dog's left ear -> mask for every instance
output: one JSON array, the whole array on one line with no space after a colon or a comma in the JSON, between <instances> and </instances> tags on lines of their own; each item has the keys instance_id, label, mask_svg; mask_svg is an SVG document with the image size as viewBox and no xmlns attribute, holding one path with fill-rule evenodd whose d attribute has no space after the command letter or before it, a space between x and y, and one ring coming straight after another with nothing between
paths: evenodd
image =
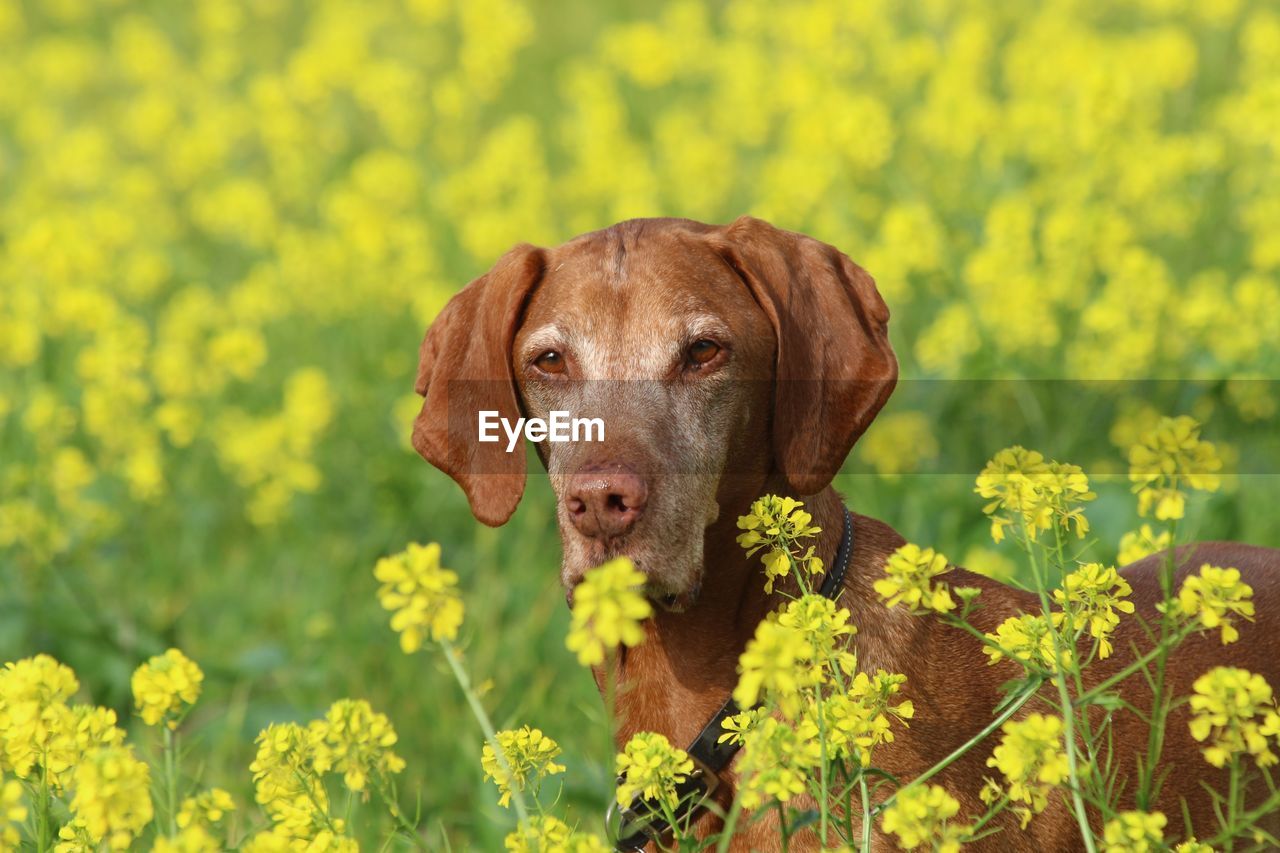
<instances>
[{"instance_id":1,"label":"dog's left ear","mask_svg":"<svg viewBox=\"0 0 1280 853\"><path fill-rule=\"evenodd\" d=\"M771 321L778 342L772 429L776 467L797 495L813 495L829 485L850 450L890 396L898 377L898 364L887 335L889 311L869 274L834 247L801 234L782 230L754 217L744 216L708 235L713 249L737 272Z\"/></svg>"},{"instance_id":2,"label":"dog's left ear","mask_svg":"<svg viewBox=\"0 0 1280 853\"><path fill-rule=\"evenodd\" d=\"M424 458L455 480L464 490L475 518L489 526L499 526L509 519L523 495L526 471L524 449L507 453L502 442L484 443L478 442L478 416L481 411L496 412L496 416L513 422L521 415L511 365L511 348L527 299L543 275L546 262L544 249L521 243L506 253L489 272L472 281L449 301L429 329L420 347L420 360L415 387L425 400L413 426L412 444Z\"/></svg>"}]
</instances>

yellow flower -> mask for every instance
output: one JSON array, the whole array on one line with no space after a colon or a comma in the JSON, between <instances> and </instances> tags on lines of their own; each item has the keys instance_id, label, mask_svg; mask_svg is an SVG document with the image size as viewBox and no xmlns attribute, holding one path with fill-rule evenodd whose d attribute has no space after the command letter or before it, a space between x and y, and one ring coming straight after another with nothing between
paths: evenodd
<instances>
[{"instance_id":1,"label":"yellow flower","mask_svg":"<svg viewBox=\"0 0 1280 853\"><path fill-rule=\"evenodd\" d=\"M721 725L725 733L719 736L717 743L726 743L742 744L746 736L771 715L767 707L759 707L750 709L725 718Z\"/></svg>"},{"instance_id":2,"label":"yellow flower","mask_svg":"<svg viewBox=\"0 0 1280 853\"><path fill-rule=\"evenodd\" d=\"M1214 848L1209 844L1197 841L1194 837L1176 845L1173 849L1175 853L1215 853Z\"/></svg>"},{"instance_id":3,"label":"yellow flower","mask_svg":"<svg viewBox=\"0 0 1280 853\"><path fill-rule=\"evenodd\" d=\"M181 828L177 835L172 837L157 837L151 853L220 853L223 849L223 845L214 838L203 825L195 824Z\"/></svg>"},{"instance_id":4,"label":"yellow flower","mask_svg":"<svg viewBox=\"0 0 1280 853\"><path fill-rule=\"evenodd\" d=\"M645 575L636 569L629 558L619 557L587 572L582 582L575 588L570 629L566 642L567 648L576 654L580 664L588 667L604 663L606 653L621 645L633 648L644 640L642 622L652 616L652 606L640 591L645 581Z\"/></svg>"},{"instance_id":5,"label":"yellow flower","mask_svg":"<svg viewBox=\"0 0 1280 853\"><path fill-rule=\"evenodd\" d=\"M531 783L536 783L547 776L562 773L565 767L552 761L562 752L559 745L539 729L525 726L517 730L506 730L497 732L497 739L510 772L504 769L491 745L486 742L482 751L482 765L486 778L492 778L501 793L499 804L505 807L509 805L513 787L523 790Z\"/></svg>"},{"instance_id":6,"label":"yellow flower","mask_svg":"<svg viewBox=\"0 0 1280 853\"><path fill-rule=\"evenodd\" d=\"M987 766L997 768L1006 778L1008 785L1007 795L1012 802L1025 804L1035 813L1039 813L1047 806L1049 793L1068 778L1068 766L1066 754L1063 748L1063 723L1061 718L1034 713L1019 721L1011 721L1003 725L1001 741L987 761Z\"/></svg>"},{"instance_id":7,"label":"yellow flower","mask_svg":"<svg viewBox=\"0 0 1280 853\"><path fill-rule=\"evenodd\" d=\"M343 774L344 785L351 791L364 792L370 775L381 777L400 772L406 767L404 760L390 750L399 739L386 715L374 711L366 700L343 699L336 702L329 709L323 722L312 725L311 738L313 753L312 762L316 772L323 773L335 770Z\"/></svg>"},{"instance_id":8,"label":"yellow flower","mask_svg":"<svg viewBox=\"0 0 1280 853\"><path fill-rule=\"evenodd\" d=\"M627 806L637 797L660 804L663 808L674 810L678 804L677 786L685 781L695 765L684 750L673 747L664 735L648 732L640 732L633 736L616 759L616 772L620 779L616 792L617 803Z\"/></svg>"},{"instance_id":9,"label":"yellow flower","mask_svg":"<svg viewBox=\"0 0 1280 853\"><path fill-rule=\"evenodd\" d=\"M1054 590L1054 599L1059 605L1070 609L1072 628L1076 630L1087 628L1090 635L1099 641L1099 658L1108 658L1111 652L1110 634L1120 622L1116 611L1133 614L1135 607L1126 597L1132 592L1130 585L1119 576L1115 568L1105 567L1098 563L1087 563L1066 576L1063 589Z\"/></svg>"},{"instance_id":10,"label":"yellow flower","mask_svg":"<svg viewBox=\"0 0 1280 853\"><path fill-rule=\"evenodd\" d=\"M755 809L774 801L785 803L805 792L807 780L812 777L823 761L821 745L817 738L806 736L785 722L770 715L744 737L743 754L737 765L740 778L738 794L744 808Z\"/></svg>"},{"instance_id":11,"label":"yellow flower","mask_svg":"<svg viewBox=\"0 0 1280 853\"><path fill-rule=\"evenodd\" d=\"M949 822L959 813L960 803L939 785L912 785L899 790L884 813L883 830L898 836L899 846L904 849L912 849L927 844L938 853L958 853L962 841L971 831L969 826Z\"/></svg>"},{"instance_id":12,"label":"yellow flower","mask_svg":"<svg viewBox=\"0 0 1280 853\"><path fill-rule=\"evenodd\" d=\"M1124 811L1104 825L1102 850L1106 853L1146 853L1166 849L1163 840L1163 831L1167 821L1165 815L1160 812Z\"/></svg>"},{"instance_id":13,"label":"yellow flower","mask_svg":"<svg viewBox=\"0 0 1280 853\"><path fill-rule=\"evenodd\" d=\"M70 806L76 825L94 843L105 843L113 850L126 850L154 815L150 791L150 771L147 765L136 758L131 748L124 746L109 746L94 750L87 754L76 768L74 776L75 794Z\"/></svg>"},{"instance_id":14,"label":"yellow flower","mask_svg":"<svg viewBox=\"0 0 1280 853\"><path fill-rule=\"evenodd\" d=\"M131 683L136 706L145 723L149 725L157 725L163 720L170 729L176 729L182 717L197 700L200 693L203 674L199 667L179 650L171 648L162 655L152 657L134 672Z\"/></svg>"},{"instance_id":15,"label":"yellow flower","mask_svg":"<svg viewBox=\"0 0 1280 853\"><path fill-rule=\"evenodd\" d=\"M1200 424L1188 415L1174 418L1163 417L1155 427L1143 435L1129 451L1130 479L1138 499L1139 514L1145 517L1154 510L1154 517L1160 520L1181 519L1185 512L1185 488L1212 492L1219 488L1222 463L1213 444L1200 440Z\"/></svg>"},{"instance_id":16,"label":"yellow flower","mask_svg":"<svg viewBox=\"0 0 1280 853\"><path fill-rule=\"evenodd\" d=\"M464 608L457 590L457 574L440 566L440 546L436 542L424 546L414 543L401 553L378 560L374 570L375 576L382 584L377 594L382 607L393 612L391 627L400 634L401 649L407 654L418 651L428 635L433 641L454 640L462 621Z\"/></svg>"},{"instance_id":17,"label":"yellow flower","mask_svg":"<svg viewBox=\"0 0 1280 853\"><path fill-rule=\"evenodd\" d=\"M595 835L574 831L566 824L551 815L533 817L506 836L504 842L505 849L511 853L609 853L610 848Z\"/></svg>"},{"instance_id":18,"label":"yellow flower","mask_svg":"<svg viewBox=\"0 0 1280 853\"><path fill-rule=\"evenodd\" d=\"M1171 532L1163 529L1159 534L1155 533L1149 525L1143 524L1138 531L1127 532L1121 537L1117 562L1119 566L1128 565L1153 554L1167 551L1171 541Z\"/></svg>"},{"instance_id":19,"label":"yellow flower","mask_svg":"<svg viewBox=\"0 0 1280 853\"><path fill-rule=\"evenodd\" d=\"M810 661L812 648L798 629L783 625L775 618L767 618L757 626L755 634L740 657L738 666L739 680L733 694L734 701L741 707L751 708L765 695L774 701L789 705L802 688L813 684L812 667L802 666Z\"/></svg>"},{"instance_id":20,"label":"yellow flower","mask_svg":"<svg viewBox=\"0 0 1280 853\"><path fill-rule=\"evenodd\" d=\"M820 702L807 704L796 729L801 736L817 740L825 736L828 758L854 758L864 767L871 765L873 747L895 741L892 723L895 719L903 724L914 716L914 706L910 700L901 700L899 694L906 681L905 676L879 670L874 677L860 671L855 675L848 690L827 695Z\"/></svg>"},{"instance_id":21,"label":"yellow flower","mask_svg":"<svg viewBox=\"0 0 1280 853\"><path fill-rule=\"evenodd\" d=\"M1055 662L1054 638L1053 634L1059 619L1055 618L1052 623L1043 616L1025 614L1007 618L997 628L996 632L984 635L999 647L983 646L983 652L989 656L989 664L994 664L1007 657L1029 666L1053 672L1058 666L1069 667L1075 659L1069 644L1063 644ZM1060 617L1061 613L1054 613L1054 617Z\"/></svg>"},{"instance_id":22,"label":"yellow flower","mask_svg":"<svg viewBox=\"0 0 1280 853\"><path fill-rule=\"evenodd\" d=\"M1207 762L1216 767L1224 767L1234 756L1247 753L1253 756L1261 768L1277 763L1277 757L1271 748L1271 742L1280 732L1280 719L1270 686L1263 677L1243 669L1219 666L1210 670L1195 681L1190 699L1190 731L1195 740L1208 743L1203 753Z\"/></svg>"},{"instance_id":23,"label":"yellow flower","mask_svg":"<svg viewBox=\"0 0 1280 853\"><path fill-rule=\"evenodd\" d=\"M235 804L230 794L221 788L213 788L193 796L184 799L180 807L176 822L180 829L191 827L208 828L220 823L228 813L235 810Z\"/></svg>"},{"instance_id":24,"label":"yellow flower","mask_svg":"<svg viewBox=\"0 0 1280 853\"><path fill-rule=\"evenodd\" d=\"M1224 568L1203 564L1198 576L1188 576L1184 581L1178 595L1177 607L1183 615L1198 619L1200 624L1207 629L1221 628L1221 640L1223 644L1234 642L1240 636L1231 615L1237 615L1252 622L1254 611L1251 587L1242 582L1239 570L1232 568Z\"/></svg>"},{"instance_id":25,"label":"yellow flower","mask_svg":"<svg viewBox=\"0 0 1280 853\"><path fill-rule=\"evenodd\" d=\"M316 744L324 735L319 726L308 728L292 723L271 725L260 733L256 741L258 748L254 761L250 765L255 785L255 798L271 818L280 832L296 838L309 838L325 826L329 803L323 782L313 767Z\"/></svg>"},{"instance_id":26,"label":"yellow flower","mask_svg":"<svg viewBox=\"0 0 1280 853\"><path fill-rule=\"evenodd\" d=\"M930 548L922 549L917 545L908 543L895 550L886 561L884 569L887 577L875 581L874 590L884 599L887 607L891 608L904 603L913 614L933 612L944 613L956 608L946 583L932 583L935 578L951 570L946 557Z\"/></svg>"},{"instance_id":27,"label":"yellow flower","mask_svg":"<svg viewBox=\"0 0 1280 853\"><path fill-rule=\"evenodd\" d=\"M0 756L19 778L30 778L37 767L45 767L57 785L59 775L68 770L75 762L74 744L71 740L75 723L71 712L65 703L78 689L79 685L73 670L44 654L6 664L0 676Z\"/></svg>"},{"instance_id":28,"label":"yellow flower","mask_svg":"<svg viewBox=\"0 0 1280 853\"><path fill-rule=\"evenodd\" d=\"M1089 489L1088 478L1078 466L1056 462L1046 462L1040 453L1016 446L1000 450L986 465L976 481L975 492L990 501L984 508L984 513L992 517L991 536L997 543L1003 540L1005 527L1020 522L1031 539L1056 524L1065 529L1074 527L1077 536L1082 537L1088 532L1089 526L1080 503L1093 500L1097 495ZM1007 515L996 515L1001 510L1007 511Z\"/></svg>"},{"instance_id":29,"label":"yellow flower","mask_svg":"<svg viewBox=\"0 0 1280 853\"><path fill-rule=\"evenodd\" d=\"M803 555L792 552L792 546L799 540L816 536L822 529L812 524L812 515L801 508L804 503L789 497L767 495L753 502L750 513L737 519L737 528L746 531L737 537L738 544L751 556L763 549L768 549L762 557L766 575L765 591L772 594L774 582L780 577L788 576L793 561L805 568L810 575L820 574L823 569L822 560L814 555L812 546Z\"/></svg>"}]
</instances>

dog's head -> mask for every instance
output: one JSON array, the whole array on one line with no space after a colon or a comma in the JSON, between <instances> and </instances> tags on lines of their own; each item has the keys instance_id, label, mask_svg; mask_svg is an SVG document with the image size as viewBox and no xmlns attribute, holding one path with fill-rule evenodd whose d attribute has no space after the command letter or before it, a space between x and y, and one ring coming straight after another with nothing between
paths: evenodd
<instances>
[{"instance_id":1,"label":"dog's head","mask_svg":"<svg viewBox=\"0 0 1280 853\"><path fill-rule=\"evenodd\" d=\"M888 311L869 275L834 247L745 216L726 227L675 219L632 220L549 249L519 244L451 300L429 330L421 348L417 390L425 399L412 434L417 451L461 485L478 520L492 526L507 521L525 489L525 456L522 441L511 452L501 419L513 427L521 417L551 421L553 412L564 412L561 431L573 438L573 419L599 418L603 435L580 421L576 441L537 444L555 492L564 550L562 580L570 591L588 568L625 554L648 576L650 597L674 610L689 605L702 585L704 534L725 509L737 512L768 487L802 497L823 490L894 388L898 366L887 337ZM486 414L494 441L479 442L481 412Z\"/></svg>"}]
</instances>

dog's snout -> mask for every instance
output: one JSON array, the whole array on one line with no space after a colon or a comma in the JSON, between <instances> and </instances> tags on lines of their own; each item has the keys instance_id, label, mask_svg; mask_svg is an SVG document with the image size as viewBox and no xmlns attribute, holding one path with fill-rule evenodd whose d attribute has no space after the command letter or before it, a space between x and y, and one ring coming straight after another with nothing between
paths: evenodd
<instances>
[{"instance_id":1,"label":"dog's snout","mask_svg":"<svg viewBox=\"0 0 1280 853\"><path fill-rule=\"evenodd\" d=\"M573 476L564 501L572 525L584 536L603 539L620 536L631 528L643 513L648 497L648 486L644 478L626 465L611 465L589 466Z\"/></svg>"}]
</instances>

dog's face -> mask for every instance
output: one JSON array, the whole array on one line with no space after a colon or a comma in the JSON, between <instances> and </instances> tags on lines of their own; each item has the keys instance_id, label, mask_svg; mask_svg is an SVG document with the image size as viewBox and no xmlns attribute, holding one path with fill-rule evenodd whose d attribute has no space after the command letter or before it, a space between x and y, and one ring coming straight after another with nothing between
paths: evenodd
<instances>
[{"instance_id":1,"label":"dog's face","mask_svg":"<svg viewBox=\"0 0 1280 853\"><path fill-rule=\"evenodd\" d=\"M414 429L415 447L462 486L478 519L501 525L515 509L524 485L524 449L477 441L478 412L489 411L512 422L522 417L549 419L553 411L604 422L604 440L539 443L538 450L554 488L564 549L562 580L570 592L587 570L615 556L628 555L647 576L650 598L672 611L687 608L705 582L703 544L707 526L743 509L767 485L799 496L825 489L849 450L891 392L898 369L886 336L887 311L867 274L827 244L745 217L721 228L682 220L631 220L549 250L519 245L448 304L423 341L417 388L426 398Z\"/></svg>"},{"instance_id":2,"label":"dog's face","mask_svg":"<svg viewBox=\"0 0 1280 853\"><path fill-rule=\"evenodd\" d=\"M677 611L690 604L700 588L705 528L719 518L721 484L735 478L763 481L769 457L766 440L776 347L770 322L738 275L707 245L676 230L640 234L614 230L586 236L549 254L546 273L531 298L512 348L512 369L526 414L545 418L554 410L602 419L605 440L597 442L542 443L538 446L555 492L564 550L562 581L570 590L587 570L615 556L627 555L646 576L652 600Z\"/></svg>"}]
</instances>

